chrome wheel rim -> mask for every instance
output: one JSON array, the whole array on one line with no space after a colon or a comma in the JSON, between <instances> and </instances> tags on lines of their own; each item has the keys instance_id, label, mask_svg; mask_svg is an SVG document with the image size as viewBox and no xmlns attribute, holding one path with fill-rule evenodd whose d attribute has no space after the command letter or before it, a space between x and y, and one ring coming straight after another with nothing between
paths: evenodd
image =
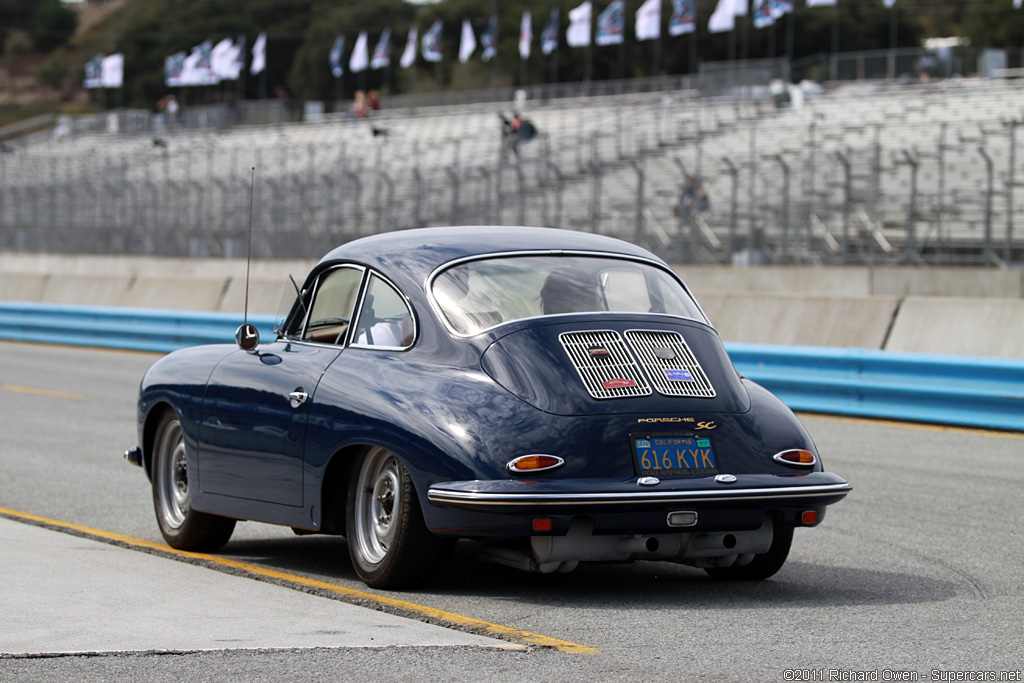
<instances>
[{"instance_id":1,"label":"chrome wheel rim","mask_svg":"<svg viewBox=\"0 0 1024 683\"><path fill-rule=\"evenodd\" d=\"M354 507L355 542L362 558L370 564L378 564L385 559L395 540L399 524L398 517L402 502L401 478L398 461L394 454L382 448L375 448L366 455L358 476L357 497Z\"/></svg>"},{"instance_id":2,"label":"chrome wheel rim","mask_svg":"<svg viewBox=\"0 0 1024 683\"><path fill-rule=\"evenodd\" d=\"M168 424L162 434L158 449L158 463L155 475L158 480L156 489L161 517L165 525L174 530L181 528L190 509L187 465L184 441L180 421L174 420Z\"/></svg>"}]
</instances>

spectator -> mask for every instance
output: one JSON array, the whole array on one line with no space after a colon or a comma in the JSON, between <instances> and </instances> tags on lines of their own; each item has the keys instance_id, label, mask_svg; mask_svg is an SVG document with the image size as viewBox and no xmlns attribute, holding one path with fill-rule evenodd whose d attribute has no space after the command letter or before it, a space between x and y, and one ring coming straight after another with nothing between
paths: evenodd
<instances>
[{"instance_id":1,"label":"spectator","mask_svg":"<svg viewBox=\"0 0 1024 683\"><path fill-rule=\"evenodd\" d=\"M519 154L519 145L534 139L537 135L537 129L533 123L523 118L517 111L511 120L506 119L504 115L499 113L502 124L503 145L502 150L502 158L507 159L510 153L518 158Z\"/></svg>"},{"instance_id":2,"label":"spectator","mask_svg":"<svg viewBox=\"0 0 1024 683\"><path fill-rule=\"evenodd\" d=\"M174 130L177 124L177 120L179 111L179 105L174 94L166 96L167 126L169 130Z\"/></svg>"},{"instance_id":3,"label":"spectator","mask_svg":"<svg viewBox=\"0 0 1024 683\"><path fill-rule=\"evenodd\" d=\"M365 119L368 113L367 109L366 94L363 90L358 90L355 94L353 102L351 106L350 113L351 117L355 119Z\"/></svg>"}]
</instances>

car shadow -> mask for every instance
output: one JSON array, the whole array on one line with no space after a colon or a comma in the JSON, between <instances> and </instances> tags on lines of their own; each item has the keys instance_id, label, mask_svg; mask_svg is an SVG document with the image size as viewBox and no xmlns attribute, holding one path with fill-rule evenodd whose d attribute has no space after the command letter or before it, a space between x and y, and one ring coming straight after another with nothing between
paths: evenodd
<instances>
[{"instance_id":1,"label":"car shadow","mask_svg":"<svg viewBox=\"0 0 1024 683\"><path fill-rule=\"evenodd\" d=\"M234 541L218 553L233 559L344 586L423 603L431 596L486 598L544 605L572 602L575 606L602 609L676 610L685 607L713 607L729 609L759 608L772 605L780 607L890 605L942 602L973 591L971 586L910 572L900 572L803 562L791 558L775 577L763 581L741 582L712 579L701 569L665 562L583 563L570 574L535 574L479 561L477 543L460 541L428 587L415 591L389 591L366 588L353 570L343 537L308 536L304 537Z\"/></svg>"}]
</instances>

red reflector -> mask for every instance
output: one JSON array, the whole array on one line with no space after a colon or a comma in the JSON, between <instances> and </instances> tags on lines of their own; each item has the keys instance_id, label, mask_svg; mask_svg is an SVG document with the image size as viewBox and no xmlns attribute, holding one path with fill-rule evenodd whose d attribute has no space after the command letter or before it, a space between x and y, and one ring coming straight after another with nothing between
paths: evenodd
<instances>
[{"instance_id":1,"label":"red reflector","mask_svg":"<svg viewBox=\"0 0 1024 683\"><path fill-rule=\"evenodd\" d=\"M552 531L552 519L535 519L533 522L533 531Z\"/></svg>"},{"instance_id":2,"label":"red reflector","mask_svg":"<svg viewBox=\"0 0 1024 683\"><path fill-rule=\"evenodd\" d=\"M803 524L810 525L817 523L817 515L816 511L809 510L803 512L801 516L801 520Z\"/></svg>"},{"instance_id":3,"label":"red reflector","mask_svg":"<svg viewBox=\"0 0 1024 683\"><path fill-rule=\"evenodd\" d=\"M551 470L559 467L564 464L564 460L557 456L542 454L534 454L517 457L507 464L507 469L512 472L518 474Z\"/></svg>"},{"instance_id":4,"label":"red reflector","mask_svg":"<svg viewBox=\"0 0 1024 683\"><path fill-rule=\"evenodd\" d=\"M519 458L515 462L516 467L520 470L536 470L554 466L560 463L558 459L548 456L536 455Z\"/></svg>"},{"instance_id":5,"label":"red reflector","mask_svg":"<svg viewBox=\"0 0 1024 683\"><path fill-rule=\"evenodd\" d=\"M607 389L626 388L636 387L636 383L634 380L625 378L614 378L609 380L602 382L602 386Z\"/></svg>"}]
</instances>

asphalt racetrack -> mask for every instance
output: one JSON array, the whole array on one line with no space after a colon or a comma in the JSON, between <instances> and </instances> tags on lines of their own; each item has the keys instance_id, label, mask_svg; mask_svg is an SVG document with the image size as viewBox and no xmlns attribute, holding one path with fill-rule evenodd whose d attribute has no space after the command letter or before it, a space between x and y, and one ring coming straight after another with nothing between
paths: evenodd
<instances>
[{"instance_id":1,"label":"asphalt racetrack","mask_svg":"<svg viewBox=\"0 0 1024 683\"><path fill-rule=\"evenodd\" d=\"M146 477L120 457L136 441L134 404L139 380L156 355L0 342L0 542L0 645L0 681L97 681L264 680L681 681L1022 680L1024 632L1024 435L802 415L827 465L854 484L853 494L832 508L821 527L797 531L789 561L776 577L760 583L733 584L712 580L699 570L665 563L584 565L571 575L532 575L477 561L472 543L460 543L439 579L426 590L403 593L369 590L354 576L342 538L292 535L291 530L244 522L214 561L162 553ZM27 565L9 551L13 548L32 549ZM295 638L296 629L308 619L309 637ZM287 623L271 609L276 605L293 618ZM367 642L368 628L384 637Z\"/></svg>"}]
</instances>

